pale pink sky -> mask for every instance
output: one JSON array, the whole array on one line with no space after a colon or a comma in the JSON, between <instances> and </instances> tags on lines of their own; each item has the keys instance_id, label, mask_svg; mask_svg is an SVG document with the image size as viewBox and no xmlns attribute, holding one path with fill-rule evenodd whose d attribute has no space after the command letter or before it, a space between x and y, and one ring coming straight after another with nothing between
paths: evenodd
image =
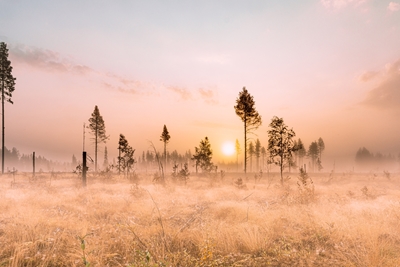
<instances>
[{"instance_id":1,"label":"pale pink sky","mask_svg":"<svg viewBox=\"0 0 400 267\"><path fill-rule=\"evenodd\" d=\"M72 154L80 155L82 148L82 127L97 104L105 121L110 140L107 145L111 157L116 157L119 133L123 133L140 154L149 148L148 140L153 142L161 151L162 145L159 139L164 123L172 135L168 150L182 153L190 148L192 152L202 138L208 136L218 160L234 160L221 155L220 148L224 141L242 141L242 123L234 111L235 100L244 85L255 98L256 107L264 120L257 133L262 145L267 146L267 129L272 116L282 117L307 146L321 136L326 143L325 170L329 171L334 163L350 168L356 151L363 145L373 152L400 154L400 127L398 121L400 110L400 1L368 0L244 1L202 1L194 2L170 1L117 1L109 2L81 1L0 1L0 40L8 44L16 85L13 97L14 105L6 105L6 147L16 147L23 153L35 152L49 158L70 161ZM87 151L93 150L87 138Z\"/></svg>"}]
</instances>

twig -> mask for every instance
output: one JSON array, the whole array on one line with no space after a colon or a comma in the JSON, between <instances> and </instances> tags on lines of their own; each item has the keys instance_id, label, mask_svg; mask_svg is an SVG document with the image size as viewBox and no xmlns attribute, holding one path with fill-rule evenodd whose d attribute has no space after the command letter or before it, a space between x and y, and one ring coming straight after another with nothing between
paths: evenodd
<instances>
[{"instance_id":1,"label":"twig","mask_svg":"<svg viewBox=\"0 0 400 267\"><path fill-rule=\"evenodd\" d=\"M242 201L245 200L253 194L254 192L251 193L251 194L242 199Z\"/></svg>"}]
</instances>

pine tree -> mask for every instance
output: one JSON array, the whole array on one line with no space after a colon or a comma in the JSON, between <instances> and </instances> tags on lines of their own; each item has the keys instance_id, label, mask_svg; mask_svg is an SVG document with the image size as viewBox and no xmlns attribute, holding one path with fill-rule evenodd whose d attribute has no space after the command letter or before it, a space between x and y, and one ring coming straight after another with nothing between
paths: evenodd
<instances>
[{"instance_id":1,"label":"pine tree","mask_svg":"<svg viewBox=\"0 0 400 267\"><path fill-rule=\"evenodd\" d=\"M312 164L312 169L314 173L315 167L316 162L318 166L318 158L319 154L318 143L315 141L311 143L308 150L307 156L311 158Z\"/></svg>"},{"instance_id":2,"label":"pine tree","mask_svg":"<svg viewBox=\"0 0 400 267\"><path fill-rule=\"evenodd\" d=\"M265 166L265 162L266 150L264 146L261 148L262 162L262 166L261 170L263 170Z\"/></svg>"},{"instance_id":3,"label":"pine tree","mask_svg":"<svg viewBox=\"0 0 400 267\"><path fill-rule=\"evenodd\" d=\"M166 169L167 161L167 157L166 146L170 139L170 136L168 131L166 125L164 125L163 130L163 131L160 137L160 142L161 140L164 144L164 155L165 163L165 167Z\"/></svg>"},{"instance_id":4,"label":"pine tree","mask_svg":"<svg viewBox=\"0 0 400 267\"><path fill-rule=\"evenodd\" d=\"M201 141L199 147L195 147L195 153L191 159L195 161L196 171L197 174L198 170L198 166L199 167L201 168L203 172L208 172L212 171L213 167L214 167L211 161L213 152L212 152L210 143L207 136L205 139Z\"/></svg>"},{"instance_id":5,"label":"pine tree","mask_svg":"<svg viewBox=\"0 0 400 267\"><path fill-rule=\"evenodd\" d=\"M107 170L109 164L108 159L108 152L107 147L105 147L104 152L104 159L103 166L104 170Z\"/></svg>"},{"instance_id":6,"label":"pine tree","mask_svg":"<svg viewBox=\"0 0 400 267\"><path fill-rule=\"evenodd\" d=\"M259 165L259 161L261 153L261 144L259 140L260 139L257 139L255 144L255 148L254 153L256 157L256 171L259 172L260 170Z\"/></svg>"},{"instance_id":7,"label":"pine tree","mask_svg":"<svg viewBox=\"0 0 400 267\"><path fill-rule=\"evenodd\" d=\"M286 124L285 126L283 119L275 116L272 120L269 126L271 129L267 131L269 136L268 145L268 150L270 154L270 157L274 160L275 164L279 165L280 169L281 182L283 185L283 170L286 164L292 157L292 153L295 149L293 140L292 140L296 133L291 129L290 130Z\"/></svg>"},{"instance_id":8,"label":"pine tree","mask_svg":"<svg viewBox=\"0 0 400 267\"><path fill-rule=\"evenodd\" d=\"M249 145L248 149L249 151L250 167L250 172L252 172L252 168L253 156L255 154L255 150L253 142L250 142Z\"/></svg>"},{"instance_id":9,"label":"pine tree","mask_svg":"<svg viewBox=\"0 0 400 267\"><path fill-rule=\"evenodd\" d=\"M10 60L8 60L8 51L6 43L2 42L0 44L0 81L1 85L0 90L1 90L2 112L2 174L4 174L4 163L5 155L4 157L5 145L5 128L4 119L5 115L4 108L5 101L13 104L13 101L11 100L12 94L15 89L15 82L16 78L13 77L12 72L12 68Z\"/></svg>"},{"instance_id":10,"label":"pine tree","mask_svg":"<svg viewBox=\"0 0 400 267\"><path fill-rule=\"evenodd\" d=\"M105 125L103 118L100 114L99 110L97 105L96 105L90 119L89 120L89 124L88 128L92 131L90 132L94 135L93 139L95 147L95 170L97 173L97 163L98 163L97 159L98 145L101 143L106 143L106 140L110 139L109 138L106 134Z\"/></svg>"},{"instance_id":11,"label":"pine tree","mask_svg":"<svg viewBox=\"0 0 400 267\"><path fill-rule=\"evenodd\" d=\"M119 173L122 169L126 175L127 176L129 175L130 171L133 167L134 163L136 163L134 156L135 149L132 148L123 134L120 134L118 150L119 150L118 163Z\"/></svg>"},{"instance_id":12,"label":"pine tree","mask_svg":"<svg viewBox=\"0 0 400 267\"><path fill-rule=\"evenodd\" d=\"M298 163L301 168L303 164L303 160L307 153L306 152L305 146L304 145L301 139L299 138L296 145L296 152L299 159L299 163Z\"/></svg>"},{"instance_id":13,"label":"pine tree","mask_svg":"<svg viewBox=\"0 0 400 267\"><path fill-rule=\"evenodd\" d=\"M320 137L318 140L319 157L320 160L322 160L322 153L325 149L325 145L323 139Z\"/></svg>"},{"instance_id":14,"label":"pine tree","mask_svg":"<svg viewBox=\"0 0 400 267\"><path fill-rule=\"evenodd\" d=\"M236 114L240 117L244 124L244 171L246 174L247 168L247 143L248 139L247 135L253 133L253 131L257 129L262 123L261 117L254 107L255 103L252 97L244 86L243 89L239 94L239 96L236 101L236 106L234 106Z\"/></svg>"}]
</instances>

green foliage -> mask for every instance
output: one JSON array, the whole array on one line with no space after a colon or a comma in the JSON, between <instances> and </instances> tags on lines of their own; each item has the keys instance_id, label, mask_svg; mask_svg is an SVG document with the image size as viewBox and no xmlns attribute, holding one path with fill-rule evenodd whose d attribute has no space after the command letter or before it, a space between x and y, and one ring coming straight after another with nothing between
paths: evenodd
<instances>
[{"instance_id":1,"label":"green foliage","mask_svg":"<svg viewBox=\"0 0 400 267\"><path fill-rule=\"evenodd\" d=\"M78 236L78 240L79 239L81 244L82 256L83 266L88 267L90 266L90 262L87 261L86 247L86 243L85 238L90 235L92 234L86 234L86 235L82 237Z\"/></svg>"},{"instance_id":2,"label":"green foliage","mask_svg":"<svg viewBox=\"0 0 400 267\"><path fill-rule=\"evenodd\" d=\"M243 89L239 94L239 96L236 100L236 106L234 106L236 114L240 117L244 124L244 147L245 151L244 156L244 170L246 174L247 168L247 143L248 139L247 135L253 133L253 131L257 129L262 123L262 119L258 112L255 108L255 102L252 95L250 95L244 86Z\"/></svg>"}]
</instances>

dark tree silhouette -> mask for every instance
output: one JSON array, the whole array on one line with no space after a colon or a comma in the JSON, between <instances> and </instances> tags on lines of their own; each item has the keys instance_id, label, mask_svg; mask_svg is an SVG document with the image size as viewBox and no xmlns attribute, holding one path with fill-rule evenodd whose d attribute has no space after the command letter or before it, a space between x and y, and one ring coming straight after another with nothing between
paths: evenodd
<instances>
[{"instance_id":1,"label":"dark tree silhouette","mask_svg":"<svg viewBox=\"0 0 400 267\"><path fill-rule=\"evenodd\" d=\"M261 148L262 161L262 165L261 170L263 170L265 166L265 157L267 153L266 154L266 150L264 146L262 147Z\"/></svg>"},{"instance_id":2,"label":"dark tree silhouette","mask_svg":"<svg viewBox=\"0 0 400 267\"><path fill-rule=\"evenodd\" d=\"M105 147L104 152L104 157L103 166L104 170L108 170L107 169L109 165L108 158L108 152L107 147Z\"/></svg>"},{"instance_id":3,"label":"dark tree silhouette","mask_svg":"<svg viewBox=\"0 0 400 267\"><path fill-rule=\"evenodd\" d=\"M195 147L195 153L192 158L195 162L196 170L196 174L198 171L198 167L200 167L201 168L203 172L208 172L212 171L214 167L211 161L212 159L212 152L213 154L211 147L208 137L205 137L205 139L200 141L200 143L199 147Z\"/></svg>"},{"instance_id":4,"label":"dark tree silhouette","mask_svg":"<svg viewBox=\"0 0 400 267\"><path fill-rule=\"evenodd\" d=\"M303 164L303 160L307 153L304 145L301 139L299 138L296 144L296 152L295 150L296 155L298 158L298 164L301 168Z\"/></svg>"},{"instance_id":5,"label":"dark tree silhouette","mask_svg":"<svg viewBox=\"0 0 400 267\"><path fill-rule=\"evenodd\" d=\"M269 126L271 130L268 130L269 139L268 142L268 150L270 154L270 157L274 160L275 164L279 165L280 169L281 182L283 185L283 170L285 166L285 162L291 159L292 153L295 149L293 139L295 135L294 129L289 129L287 125L285 125L283 119L278 117L274 116Z\"/></svg>"},{"instance_id":6,"label":"dark tree silhouette","mask_svg":"<svg viewBox=\"0 0 400 267\"><path fill-rule=\"evenodd\" d=\"M322 162L322 153L325 149L325 144L322 138L320 137L318 140L318 146L319 154L319 158Z\"/></svg>"},{"instance_id":7,"label":"dark tree silhouette","mask_svg":"<svg viewBox=\"0 0 400 267\"><path fill-rule=\"evenodd\" d=\"M237 158L236 160L237 170L238 172L238 165L239 167L238 163L238 159L239 155L241 152L240 144L239 143L238 139L236 139L235 148L235 150Z\"/></svg>"},{"instance_id":8,"label":"dark tree silhouette","mask_svg":"<svg viewBox=\"0 0 400 267\"><path fill-rule=\"evenodd\" d=\"M246 174L247 168L247 143L248 139L247 135L250 134L262 124L262 119L258 112L256 111L255 106L255 102L252 97L244 86L243 89L239 94L239 96L236 101L236 106L234 106L236 114L240 117L244 124L244 171Z\"/></svg>"},{"instance_id":9,"label":"dark tree silhouette","mask_svg":"<svg viewBox=\"0 0 400 267\"><path fill-rule=\"evenodd\" d=\"M134 159L134 155L135 149L132 149L127 140L123 134L120 134L119 143L118 150L119 148L118 164L119 172L122 170L126 176L128 176L130 172L130 171L133 167L133 164L137 162Z\"/></svg>"},{"instance_id":10,"label":"dark tree silhouette","mask_svg":"<svg viewBox=\"0 0 400 267\"><path fill-rule=\"evenodd\" d=\"M167 157L166 146L170 139L170 135L167 129L166 125L164 125L163 130L163 131L160 137L160 142L161 140L164 144L164 153L165 165L165 169L167 165Z\"/></svg>"},{"instance_id":11,"label":"dark tree silhouette","mask_svg":"<svg viewBox=\"0 0 400 267\"><path fill-rule=\"evenodd\" d=\"M88 127L93 135L93 139L95 147L95 170L97 173L97 165L98 161L97 160L98 144L102 143L106 143L106 141L108 138L107 134L106 136L105 124L102 116L101 116L97 105L96 105L90 119L89 118L89 123L90 123Z\"/></svg>"},{"instance_id":12,"label":"dark tree silhouette","mask_svg":"<svg viewBox=\"0 0 400 267\"><path fill-rule=\"evenodd\" d=\"M253 157L255 154L255 150L253 142L250 142L249 145L248 149L249 153L250 165L250 172L252 172L253 158Z\"/></svg>"},{"instance_id":13,"label":"dark tree silhouette","mask_svg":"<svg viewBox=\"0 0 400 267\"><path fill-rule=\"evenodd\" d=\"M311 160L312 164L312 170L314 173L316 162L318 165L319 155L319 150L318 143L315 141L310 144L307 155Z\"/></svg>"},{"instance_id":14,"label":"dark tree silhouette","mask_svg":"<svg viewBox=\"0 0 400 267\"><path fill-rule=\"evenodd\" d=\"M261 144L259 140L260 139L257 139L255 145L254 155L256 156L256 171L258 172L260 171L259 164L261 153Z\"/></svg>"},{"instance_id":15,"label":"dark tree silhouette","mask_svg":"<svg viewBox=\"0 0 400 267\"><path fill-rule=\"evenodd\" d=\"M5 145L5 127L4 116L5 118L4 106L5 102L9 102L9 103L13 104L13 101L11 100L12 94L15 89L15 82L16 78L13 77L12 72L12 68L10 60L8 60L8 51L6 43L2 42L0 44L0 76L1 90L2 112L2 174L4 174L4 163L5 155L4 157Z\"/></svg>"}]
</instances>

